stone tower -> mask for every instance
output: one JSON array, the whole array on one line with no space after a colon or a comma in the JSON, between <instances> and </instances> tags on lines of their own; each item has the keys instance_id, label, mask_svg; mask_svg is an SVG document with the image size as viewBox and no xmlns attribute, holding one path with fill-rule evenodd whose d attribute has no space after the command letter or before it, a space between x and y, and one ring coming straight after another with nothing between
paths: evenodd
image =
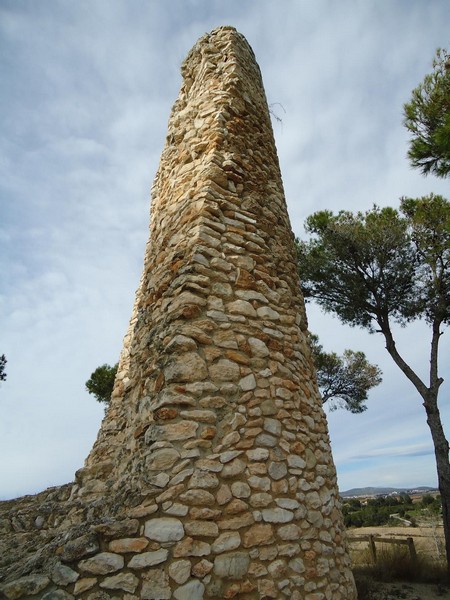
<instances>
[{"instance_id":1,"label":"stone tower","mask_svg":"<svg viewBox=\"0 0 450 600\"><path fill-rule=\"evenodd\" d=\"M59 568L73 570L72 581L62 585L50 577L48 585L89 600L109 597L191 600L235 597L240 599L289 598L296 600L353 600L356 596L348 558L326 422L317 388L307 338L307 324L296 267L294 237L289 223L270 118L259 69L247 41L231 27L221 27L199 39L182 66L183 84L170 118L167 139L152 192L152 217L143 273L121 358L111 405L93 448L69 495L90 526L76 530L80 537L56 548L63 560Z\"/></svg>"}]
</instances>

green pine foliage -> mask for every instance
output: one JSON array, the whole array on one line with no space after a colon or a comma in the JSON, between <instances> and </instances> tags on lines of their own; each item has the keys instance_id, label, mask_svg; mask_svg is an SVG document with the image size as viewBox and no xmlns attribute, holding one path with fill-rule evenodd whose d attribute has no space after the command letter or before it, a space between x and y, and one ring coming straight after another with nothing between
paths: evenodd
<instances>
[{"instance_id":1,"label":"green pine foliage","mask_svg":"<svg viewBox=\"0 0 450 600\"><path fill-rule=\"evenodd\" d=\"M433 62L433 72L426 75L422 83L413 90L410 102L404 104L404 124L411 135L408 157L412 166L419 169L425 175L431 173L442 178L450 176L450 56L446 50L438 49Z\"/></svg>"},{"instance_id":2,"label":"green pine foliage","mask_svg":"<svg viewBox=\"0 0 450 600\"><path fill-rule=\"evenodd\" d=\"M108 364L104 364L96 368L85 385L88 392L94 395L97 401L109 405L114 385L115 378L117 371L118 363L112 367Z\"/></svg>"}]
</instances>

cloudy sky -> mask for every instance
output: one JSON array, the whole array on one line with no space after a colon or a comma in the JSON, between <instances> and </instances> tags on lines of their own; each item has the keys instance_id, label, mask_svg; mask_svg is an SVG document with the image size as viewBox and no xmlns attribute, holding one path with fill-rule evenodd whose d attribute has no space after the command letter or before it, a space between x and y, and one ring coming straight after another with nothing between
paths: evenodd
<instances>
[{"instance_id":1,"label":"cloudy sky","mask_svg":"<svg viewBox=\"0 0 450 600\"><path fill-rule=\"evenodd\" d=\"M0 498L9 498L70 481L93 445L104 409L85 390L84 384L98 364L117 362L142 267L149 220L149 193L164 142L168 117L181 83L180 64L198 37L220 25L231 24L245 35L255 52L262 71L269 103L283 122L273 121L292 225L296 235L302 235L304 218L317 209L365 210L376 204L397 206L399 197L440 193L450 199L449 181L423 177L406 162L407 133L402 125L402 105L430 68L436 47L449 47L449 7L448 0L81 0L0 0L0 248L0 354L6 353L8 380L0 385ZM372 392L367 413L358 416L340 410L329 414L329 425L341 490L368 485L436 485L433 449L419 397L387 355L381 337L341 326L339 322L309 305L310 326L327 350L361 349L384 370L384 382ZM398 332L399 350L426 377L430 333L420 324ZM450 331L442 339L441 374L449 380ZM445 383L441 395L443 419L450 435L449 382Z\"/></svg>"}]
</instances>

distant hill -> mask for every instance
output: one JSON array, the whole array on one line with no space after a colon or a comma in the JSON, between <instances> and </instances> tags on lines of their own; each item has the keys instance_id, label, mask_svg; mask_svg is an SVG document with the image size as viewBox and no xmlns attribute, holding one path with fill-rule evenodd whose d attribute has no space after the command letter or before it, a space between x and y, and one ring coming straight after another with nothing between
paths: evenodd
<instances>
[{"instance_id":1,"label":"distant hill","mask_svg":"<svg viewBox=\"0 0 450 600\"><path fill-rule=\"evenodd\" d=\"M339 493L343 498L350 497L368 496L387 495L395 493L405 493L409 494L418 493L425 493L433 491L436 491L436 488L425 486L419 486L412 488L402 488L380 487L373 487L355 488Z\"/></svg>"}]
</instances>

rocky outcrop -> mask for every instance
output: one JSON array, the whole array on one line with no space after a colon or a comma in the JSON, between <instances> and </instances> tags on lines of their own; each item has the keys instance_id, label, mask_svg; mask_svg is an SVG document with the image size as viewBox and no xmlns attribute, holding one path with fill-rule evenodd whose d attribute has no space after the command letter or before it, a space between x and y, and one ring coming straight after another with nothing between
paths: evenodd
<instances>
[{"instance_id":1,"label":"rocky outcrop","mask_svg":"<svg viewBox=\"0 0 450 600\"><path fill-rule=\"evenodd\" d=\"M152 193L152 217L143 273L118 370L112 402L91 453L58 504L66 509L52 508L48 517L42 507L51 500L25 502L21 519L15 506L0 509L9 546L22 533L27 556L6 563L2 593L10 600L23 597L100 599L109 597L135 599L291 598L295 600L350 600L356 597L347 551L326 422L316 384L308 342L306 317L296 268L294 239L288 218L269 114L258 65L246 40L231 27L222 27L199 39L182 66L183 84L170 118L167 139ZM34 532L38 551L31 555L30 530Z\"/></svg>"}]
</instances>

